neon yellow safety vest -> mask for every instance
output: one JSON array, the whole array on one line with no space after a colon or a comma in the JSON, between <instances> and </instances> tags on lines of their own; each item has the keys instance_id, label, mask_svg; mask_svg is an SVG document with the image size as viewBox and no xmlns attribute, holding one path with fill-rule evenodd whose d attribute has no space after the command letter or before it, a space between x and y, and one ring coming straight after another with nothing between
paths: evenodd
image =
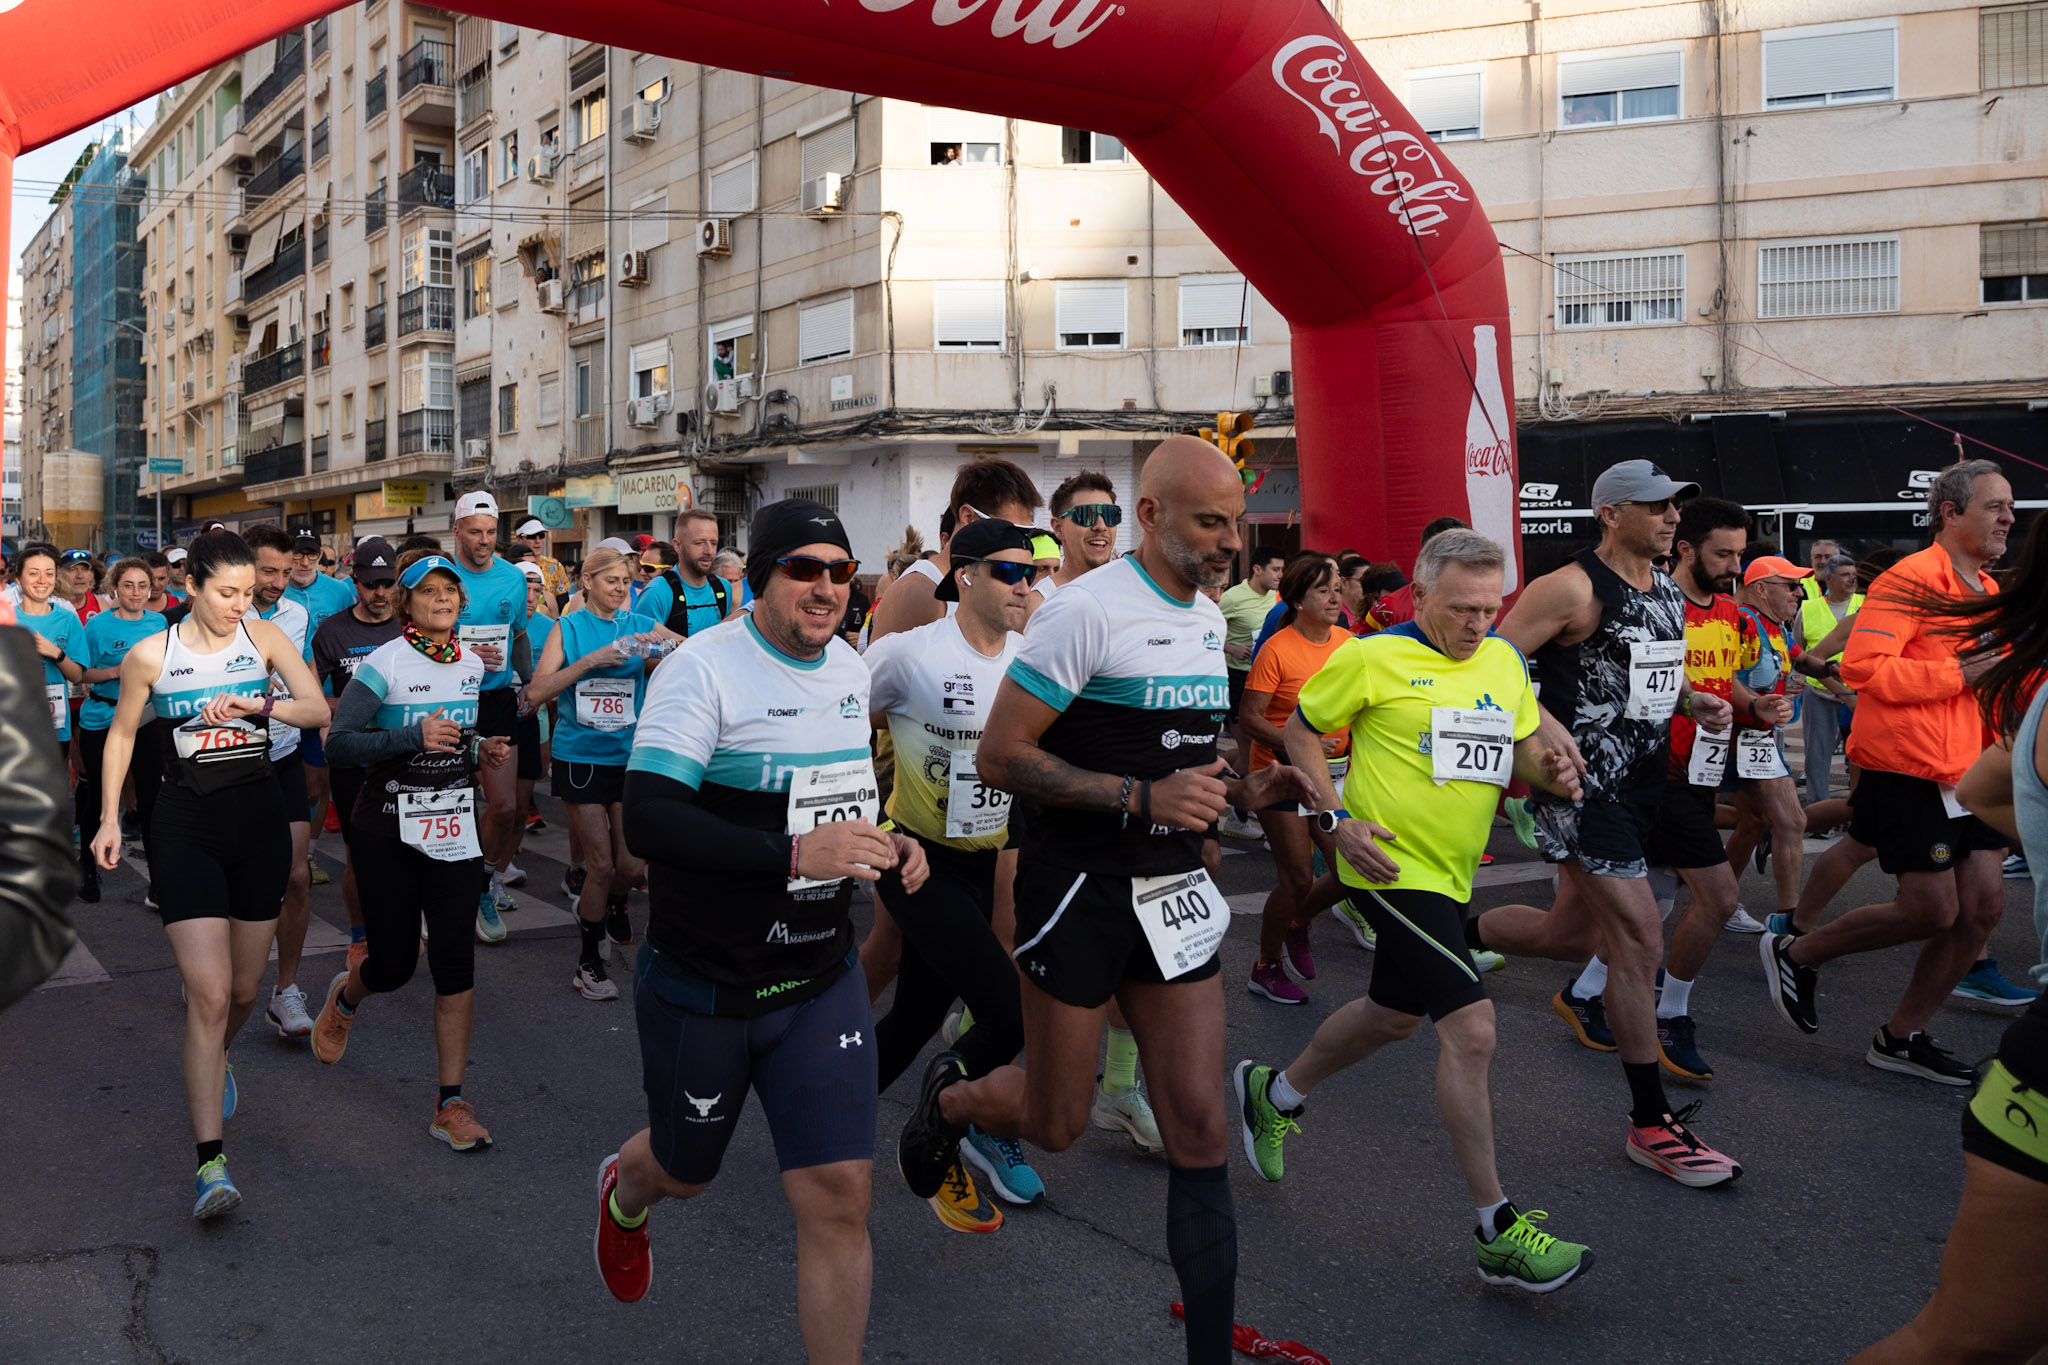
<instances>
[{"instance_id":1,"label":"neon yellow safety vest","mask_svg":"<svg viewBox=\"0 0 2048 1365\"><path fill-rule=\"evenodd\" d=\"M1809 598L1801 604L1801 628L1807 647L1815 646L1840 623L1827 599L1823 596L1819 598ZM1848 615L1859 611L1865 600L1863 593L1852 594L1847 610ZM1838 653L1833 658L1838 659L1842 656Z\"/></svg>"}]
</instances>

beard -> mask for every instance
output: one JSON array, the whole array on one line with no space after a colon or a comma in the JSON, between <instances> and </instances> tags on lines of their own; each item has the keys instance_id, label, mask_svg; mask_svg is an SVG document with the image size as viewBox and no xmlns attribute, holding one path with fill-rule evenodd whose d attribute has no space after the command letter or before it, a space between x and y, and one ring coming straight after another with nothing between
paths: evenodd
<instances>
[{"instance_id":1,"label":"beard","mask_svg":"<svg viewBox=\"0 0 2048 1365\"><path fill-rule=\"evenodd\" d=\"M1230 565L1214 566L1189 542L1181 537L1169 524L1163 523L1153 531L1159 537L1164 557L1184 579L1197 588L1221 587L1228 581Z\"/></svg>"},{"instance_id":2,"label":"beard","mask_svg":"<svg viewBox=\"0 0 2048 1365\"><path fill-rule=\"evenodd\" d=\"M1702 564L1697 559L1688 567L1688 574L1692 585L1700 594L1709 596L1733 594L1736 575L1730 574L1711 579L1705 572Z\"/></svg>"}]
</instances>

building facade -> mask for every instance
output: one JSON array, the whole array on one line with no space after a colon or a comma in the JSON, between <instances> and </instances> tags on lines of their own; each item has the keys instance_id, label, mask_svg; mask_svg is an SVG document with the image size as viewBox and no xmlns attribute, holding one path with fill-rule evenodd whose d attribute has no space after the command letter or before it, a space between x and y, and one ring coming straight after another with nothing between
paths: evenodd
<instances>
[{"instance_id":1,"label":"building facade","mask_svg":"<svg viewBox=\"0 0 2048 1365\"><path fill-rule=\"evenodd\" d=\"M75 262L72 253L72 185L97 150L89 146L51 199L52 209L25 249L20 264L22 328L21 382L22 408L20 453L24 538L51 538L68 545L92 545L99 528L105 490L97 479L74 478L74 466L90 463L97 474L97 461L75 451L72 409Z\"/></svg>"}]
</instances>

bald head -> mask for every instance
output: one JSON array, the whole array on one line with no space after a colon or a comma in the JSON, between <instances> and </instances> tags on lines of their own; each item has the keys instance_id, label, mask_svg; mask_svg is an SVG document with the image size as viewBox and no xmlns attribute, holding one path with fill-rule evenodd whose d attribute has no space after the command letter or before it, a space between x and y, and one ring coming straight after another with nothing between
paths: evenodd
<instances>
[{"instance_id":1,"label":"bald head","mask_svg":"<svg viewBox=\"0 0 2048 1365\"><path fill-rule=\"evenodd\" d=\"M1240 510L1242 503L1242 480L1231 460L1215 446L1193 435L1170 436L1158 446L1147 460L1140 478L1139 496L1171 504L1185 497L1213 496L1227 491L1227 486L1237 487Z\"/></svg>"},{"instance_id":2,"label":"bald head","mask_svg":"<svg viewBox=\"0 0 2048 1365\"><path fill-rule=\"evenodd\" d=\"M1146 568L1163 586L1185 598L1195 590L1227 583L1234 558L1241 547L1237 526L1244 512L1244 485L1231 460L1215 447L1193 436L1176 435L1161 443L1147 460L1140 480L1137 519L1147 538L1140 554Z\"/></svg>"}]
</instances>

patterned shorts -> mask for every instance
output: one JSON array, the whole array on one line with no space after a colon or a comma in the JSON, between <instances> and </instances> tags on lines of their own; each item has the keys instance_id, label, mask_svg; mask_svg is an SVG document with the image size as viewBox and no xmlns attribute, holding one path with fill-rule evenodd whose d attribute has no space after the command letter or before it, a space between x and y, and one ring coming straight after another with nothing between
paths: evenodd
<instances>
[{"instance_id":1,"label":"patterned shorts","mask_svg":"<svg viewBox=\"0 0 2048 1365\"><path fill-rule=\"evenodd\" d=\"M1630 879L1648 876L1647 848L1658 811L1660 792L1652 790L1623 799L1591 798L1579 803L1533 797L1530 803L1536 822L1539 851L1546 860L1557 863L1576 862L1588 875Z\"/></svg>"}]
</instances>

